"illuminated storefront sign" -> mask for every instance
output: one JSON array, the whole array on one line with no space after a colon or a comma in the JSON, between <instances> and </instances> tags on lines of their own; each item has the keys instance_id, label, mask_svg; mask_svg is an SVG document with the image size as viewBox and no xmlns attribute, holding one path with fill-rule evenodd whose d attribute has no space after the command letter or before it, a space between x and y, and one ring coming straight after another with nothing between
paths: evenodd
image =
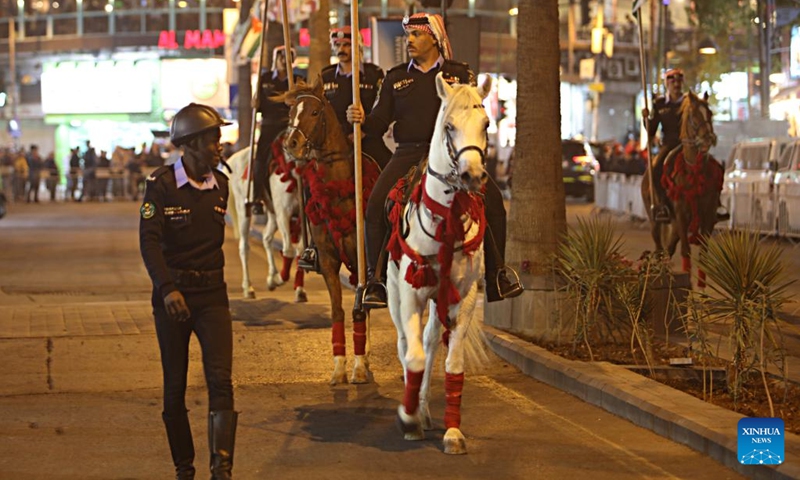
<instances>
[{"instance_id":1,"label":"illuminated storefront sign","mask_svg":"<svg viewBox=\"0 0 800 480\"><path fill-rule=\"evenodd\" d=\"M218 108L229 108L230 104L229 85L227 81L227 64L225 59L165 59L161 61L161 108L177 110L192 102L200 103Z\"/></svg>"},{"instance_id":2,"label":"illuminated storefront sign","mask_svg":"<svg viewBox=\"0 0 800 480\"><path fill-rule=\"evenodd\" d=\"M215 49L225 46L225 35L223 31L219 30L201 30L189 30L185 32L182 46L177 41L176 31L168 30L161 31L159 36L158 47L162 49L177 49L182 47L184 49Z\"/></svg>"},{"instance_id":3,"label":"illuminated storefront sign","mask_svg":"<svg viewBox=\"0 0 800 480\"><path fill-rule=\"evenodd\" d=\"M46 114L138 113L150 113L152 109L152 96L154 84L158 77L158 62L150 60L128 61L109 61L94 61L75 62L49 62L44 64L41 79L42 101L42 111Z\"/></svg>"}]
</instances>

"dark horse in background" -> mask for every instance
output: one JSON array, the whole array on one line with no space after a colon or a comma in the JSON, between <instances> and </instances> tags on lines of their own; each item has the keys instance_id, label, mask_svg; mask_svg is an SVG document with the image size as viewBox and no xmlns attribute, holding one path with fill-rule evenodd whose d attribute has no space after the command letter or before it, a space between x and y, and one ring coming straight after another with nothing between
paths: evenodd
<instances>
[{"instance_id":1,"label":"dark horse in background","mask_svg":"<svg viewBox=\"0 0 800 480\"><path fill-rule=\"evenodd\" d=\"M717 210L723 178L723 171L719 162L709 153L709 149L716 144L717 138L713 128L711 111L706 97L701 98L689 91L684 97L681 107L681 144L670 152L666 158L662 178L653 180L661 182L671 203L671 222L667 224L656 222L651 211L650 168L645 174L642 184L642 196L648 211L652 235L657 251L663 251L665 246L670 259L674 254L680 241L683 271L691 274L691 257L690 244L699 244L703 249L706 240L711 234L717 221ZM698 287L705 287L705 273L698 270Z\"/></svg>"}]
</instances>

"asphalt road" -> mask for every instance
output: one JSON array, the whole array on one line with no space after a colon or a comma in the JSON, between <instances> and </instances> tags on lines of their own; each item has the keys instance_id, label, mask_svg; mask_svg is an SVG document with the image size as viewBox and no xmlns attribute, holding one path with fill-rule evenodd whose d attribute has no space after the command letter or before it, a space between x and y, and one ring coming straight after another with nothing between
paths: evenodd
<instances>
[{"instance_id":1,"label":"asphalt road","mask_svg":"<svg viewBox=\"0 0 800 480\"><path fill-rule=\"evenodd\" d=\"M596 479L679 478L727 479L741 477L706 457L530 378L493 356L489 364L467 371L462 414L469 455L452 457L442 454L443 378L441 357L435 370L432 406L435 429L421 442L405 442L394 426L394 411L402 396L401 368L396 358L394 330L385 311L373 316L371 329L373 384L329 387L327 381L331 367L327 296L320 276L308 275L309 304L297 305L288 286L267 293L263 280L255 284L258 300L239 300L241 272L232 235L225 244L226 270L234 315L234 372L236 407L241 413L234 469L237 478L254 479L424 478L559 479L582 477ZM171 478L171 464L160 415L160 368L155 338L148 320L149 282L139 257L137 237L138 203L15 205L0 223L0 330L0 363L5 366L0 373L0 478L51 479L138 479ZM188 396L200 470L207 461L205 426L206 399L198 351L193 343ZM252 278L263 279L267 273L264 254L253 241ZM349 293L345 299L346 312L353 305ZM60 314L63 325L50 322ZM124 324L120 311L132 320Z\"/></svg>"}]
</instances>

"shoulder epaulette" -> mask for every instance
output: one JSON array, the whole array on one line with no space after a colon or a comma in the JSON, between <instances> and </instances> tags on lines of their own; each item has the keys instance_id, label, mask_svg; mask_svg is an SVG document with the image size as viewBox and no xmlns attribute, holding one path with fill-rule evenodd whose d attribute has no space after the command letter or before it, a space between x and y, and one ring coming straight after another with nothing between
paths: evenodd
<instances>
[{"instance_id":1,"label":"shoulder epaulette","mask_svg":"<svg viewBox=\"0 0 800 480\"><path fill-rule=\"evenodd\" d=\"M404 71L408 69L408 63L402 63L393 67L387 71L387 74L396 71Z\"/></svg>"},{"instance_id":2,"label":"shoulder epaulette","mask_svg":"<svg viewBox=\"0 0 800 480\"><path fill-rule=\"evenodd\" d=\"M372 63L365 63L364 66L365 70L382 71L382 69L378 66Z\"/></svg>"},{"instance_id":3,"label":"shoulder epaulette","mask_svg":"<svg viewBox=\"0 0 800 480\"><path fill-rule=\"evenodd\" d=\"M173 169L173 165L165 165L158 168L149 175L146 179L148 181L154 181L167 172Z\"/></svg>"}]
</instances>

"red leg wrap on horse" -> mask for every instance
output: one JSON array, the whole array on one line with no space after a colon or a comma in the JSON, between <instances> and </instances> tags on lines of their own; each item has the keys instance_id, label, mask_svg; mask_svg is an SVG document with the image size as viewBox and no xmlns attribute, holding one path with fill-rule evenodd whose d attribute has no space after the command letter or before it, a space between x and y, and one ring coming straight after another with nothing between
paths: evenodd
<instances>
[{"instance_id":1,"label":"red leg wrap on horse","mask_svg":"<svg viewBox=\"0 0 800 480\"><path fill-rule=\"evenodd\" d=\"M445 373L445 380L446 402L444 421L446 428L460 428L461 417L460 412L461 401L464 379L464 373L458 374Z\"/></svg>"},{"instance_id":2,"label":"red leg wrap on horse","mask_svg":"<svg viewBox=\"0 0 800 480\"><path fill-rule=\"evenodd\" d=\"M304 286L304 276L305 270L301 269L302 268L297 268L295 273L295 277L294 288L296 289Z\"/></svg>"},{"instance_id":3,"label":"red leg wrap on horse","mask_svg":"<svg viewBox=\"0 0 800 480\"><path fill-rule=\"evenodd\" d=\"M332 332L333 354L335 356L342 356L346 355L346 343L344 327L344 322L334 322L332 326Z\"/></svg>"},{"instance_id":4,"label":"red leg wrap on horse","mask_svg":"<svg viewBox=\"0 0 800 480\"><path fill-rule=\"evenodd\" d=\"M698 287L703 288L706 286L706 275L704 271L699 269L698 270Z\"/></svg>"},{"instance_id":5,"label":"red leg wrap on horse","mask_svg":"<svg viewBox=\"0 0 800 480\"><path fill-rule=\"evenodd\" d=\"M683 272L691 272L691 258L689 257L682 257L682 268Z\"/></svg>"},{"instance_id":6,"label":"red leg wrap on horse","mask_svg":"<svg viewBox=\"0 0 800 480\"><path fill-rule=\"evenodd\" d=\"M411 415L415 414L417 412L419 403L419 394L424 373L424 370L419 372L407 371L403 403L406 414Z\"/></svg>"},{"instance_id":7,"label":"red leg wrap on horse","mask_svg":"<svg viewBox=\"0 0 800 480\"><path fill-rule=\"evenodd\" d=\"M366 345L366 321L353 321L353 335L354 351L355 355L365 355Z\"/></svg>"},{"instance_id":8,"label":"red leg wrap on horse","mask_svg":"<svg viewBox=\"0 0 800 480\"><path fill-rule=\"evenodd\" d=\"M281 277L284 282L288 281L290 277L290 271L293 260L293 258L282 256L283 262L281 273Z\"/></svg>"}]
</instances>

